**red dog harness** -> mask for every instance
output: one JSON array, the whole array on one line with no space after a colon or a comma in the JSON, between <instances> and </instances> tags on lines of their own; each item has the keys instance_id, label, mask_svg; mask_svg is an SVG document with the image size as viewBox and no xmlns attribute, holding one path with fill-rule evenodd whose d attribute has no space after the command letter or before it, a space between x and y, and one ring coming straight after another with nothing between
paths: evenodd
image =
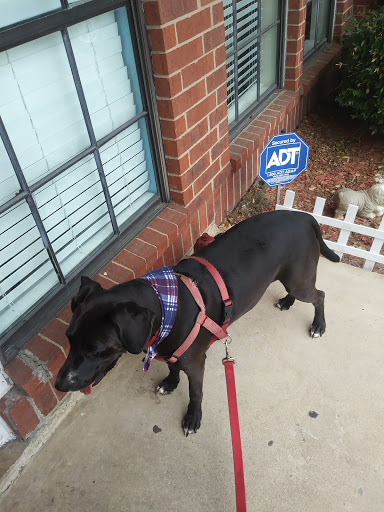
<instances>
[{"instance_id":1,"label":"red dog harness","mask_svg":"<svg viewBox=\"0 0 384 512\"><path fill-rule=\"evenodd\" d=\"M230 320L232 306L232 302L229 296L225 283L220 274L214 266L206 260L200 257L192 256L187 259L194 259L205 266L214 279L218 287L224 307L224 316L222 326L219 325L206 315L204 302L200 292L194 282L189 278L181 274L177 274L189 290L200 310L197 316L195 324L187 337L180 347L169 357L156 356L156 359L174 364L186 351L191 345L196 338L202 326L212 333L212 337L209 346L218 339L222 339L228 337L227 330ZM146 349L152 344L156 337L155 335L148 343Z\"/></svg>"}]
</instances>

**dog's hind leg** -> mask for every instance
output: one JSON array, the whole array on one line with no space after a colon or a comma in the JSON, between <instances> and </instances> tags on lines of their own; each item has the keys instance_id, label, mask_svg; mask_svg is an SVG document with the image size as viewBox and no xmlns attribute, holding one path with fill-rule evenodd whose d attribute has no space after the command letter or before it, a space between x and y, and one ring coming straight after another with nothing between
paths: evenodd
<instances>
[{"instance_id":1,"label":"dog's hind leg","mask_svg":"<svg viewBox=\"0 0 384 512\"><path fill-rule=\"evenodd\" d=\"M156 390L156 394L163 394L161 395L171 394L177 387L180 381L180 369L176 369L173 365L168 365L169 369L169 374L158 386Z\"/></svg>"},{"instance_id":2,"label":"dog's hind leg","mask_svg":"<svg viewBox=\"0 0 384 512\"><path fill-rule=\"evenodd\" d=\"M295 299L308 303L312 303L315 309L314 319L310 331L311 337L320 337L324 334L326 326L324 311L324 300L325 294L322 290L317 290L315 286L316 278L316 273L311 272L305 276L300 276L300 279L295 278L294 274L287 279L280 279L289 294L277 303L277 307L283 308L278 305L287 306L286 309L292 305Z\"/></svg>"},{"instance_id":3,"label":"dog's hind leg","mask_svg":"<svg viewBox=\"0 0 384 512\"><path fill-rule=\"evenodd\" d=\"M290 290L290 295L294 297L294 298L303 302L312 303L315 309L315 313L313 322L310 331L311 338L320 337L324 334L326 327L325 317L324 312L324 300L325 294L323 291L313 288L313 290L309 292L308 290Z\"/></svg>"},{"instance_id":4,"label":"dog's hind leg","mask_svg":"<svg viewBox=\"0 0 384 512\"><path fill-rule=\"evenodd\" d=\"M283 298L277 301L278 302L274 305L277 307L281 310L289 310L290 307L294 304L295 300L296 299L289 294L287 294L286 297Z\"/></svg>"}]
</instances>

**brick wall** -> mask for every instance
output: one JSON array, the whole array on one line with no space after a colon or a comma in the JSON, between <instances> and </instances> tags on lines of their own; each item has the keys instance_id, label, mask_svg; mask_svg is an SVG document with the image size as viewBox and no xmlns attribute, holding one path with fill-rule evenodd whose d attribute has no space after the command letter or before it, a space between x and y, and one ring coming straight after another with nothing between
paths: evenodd
<instances>
[{"instance_id":1,"label":"brick wall","mask_svg":"<svg viewBox=\"0 0 384 512\"><path fill-rule=\"evenodd\" d=\"M224 20L222 0L169 0L153 1L144 1L144 7L150 42L157 97L172 199L190 211L197 212L198 224L192 226L194 237L203 231L214 221L217 225L225 217L228 206L226 198L230 173L228 128L226 98L226 80L224 34Z\"/></svg>"},{"instance_id":2,"label":"brick wall","mask_svg":"<svg viewBox=\"0 0 384 512\"><path fill-rule=\"evenodd\" d=\"M170 205L94 278L106 288L139 276L153 268L176 263L190 250L198 236L214 221L218 225L257 178L259 153L271 137L282 130L293 131L315 102L332 89L331 72L340 52L340 46L336 43L326 49L303 70L302 63L306 9L306 0L289 0L285 89L275 94L267 107L229 144L228 132L223 12L222 0L144 0L144 9L151 48L157 98L170 187L174 204ZM65 332L71 317L70 305L54 317L4 369L15 385L0 401L0 415L19 437L25 439L40 425L49 420L49 413L59 405L65 395L55 390L54 379L69 349ZM337 1L335 40L340 42L345 29L345 23L352 13L352 0Z\"/></svg>"}]
</instances>

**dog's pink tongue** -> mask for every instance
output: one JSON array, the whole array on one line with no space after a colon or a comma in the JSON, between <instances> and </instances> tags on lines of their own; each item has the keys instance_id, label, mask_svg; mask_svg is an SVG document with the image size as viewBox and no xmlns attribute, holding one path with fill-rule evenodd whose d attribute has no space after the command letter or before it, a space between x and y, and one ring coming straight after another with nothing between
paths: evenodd
<instances>
[{"instance_id":1,"label":"dog's pink tongue","mask_svg":"<svg viewBox=\"0 0 384 512\"><path fill-rule=\"evenodd\" d=\"M91 384L85 388L80 390L80 392L86 395L89 395L92 391L92 385L94 384Z\"/></svg>"}]
</instances>

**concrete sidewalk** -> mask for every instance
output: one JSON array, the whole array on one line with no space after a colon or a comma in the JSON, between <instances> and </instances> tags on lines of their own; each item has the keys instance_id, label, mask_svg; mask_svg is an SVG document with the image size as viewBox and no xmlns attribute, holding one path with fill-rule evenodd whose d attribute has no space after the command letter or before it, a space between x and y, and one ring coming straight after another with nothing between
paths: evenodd
<instances>
[{"instance_id":1,"label":"concrete sidewalk","mask_svg":"<svg viewBox=\"0 0 384 512\"><path fill-rule=\"evenodd\" d=\"M233 339L231 353L236 359L235 369L243 446L248 512L375 512L384 509L384 446L382 439L384 428L384 325L383 305L384 276L320 259L318 287L326 292L327 332L323 338L314 341L307 335L313 316L313 306L297 302L288 313L273 307L273 303L285 293L280 283L274 283L257 306L230 328ZM76 405L6 494L0 504L2 512L33 512L38 511L91 512L235 512L233 468L224 373L221 360L224 354L224 347L218 341L209 351L204 389L203 424L197 435L184 438L180 424L188 402L188 387L185 375L174 395L158 397L153 392L156 385L167 373L165 364L154 362L146 377L142 374L141 356L124 356L117 366L91 394Z\"/></svg>"}]
</instances>

